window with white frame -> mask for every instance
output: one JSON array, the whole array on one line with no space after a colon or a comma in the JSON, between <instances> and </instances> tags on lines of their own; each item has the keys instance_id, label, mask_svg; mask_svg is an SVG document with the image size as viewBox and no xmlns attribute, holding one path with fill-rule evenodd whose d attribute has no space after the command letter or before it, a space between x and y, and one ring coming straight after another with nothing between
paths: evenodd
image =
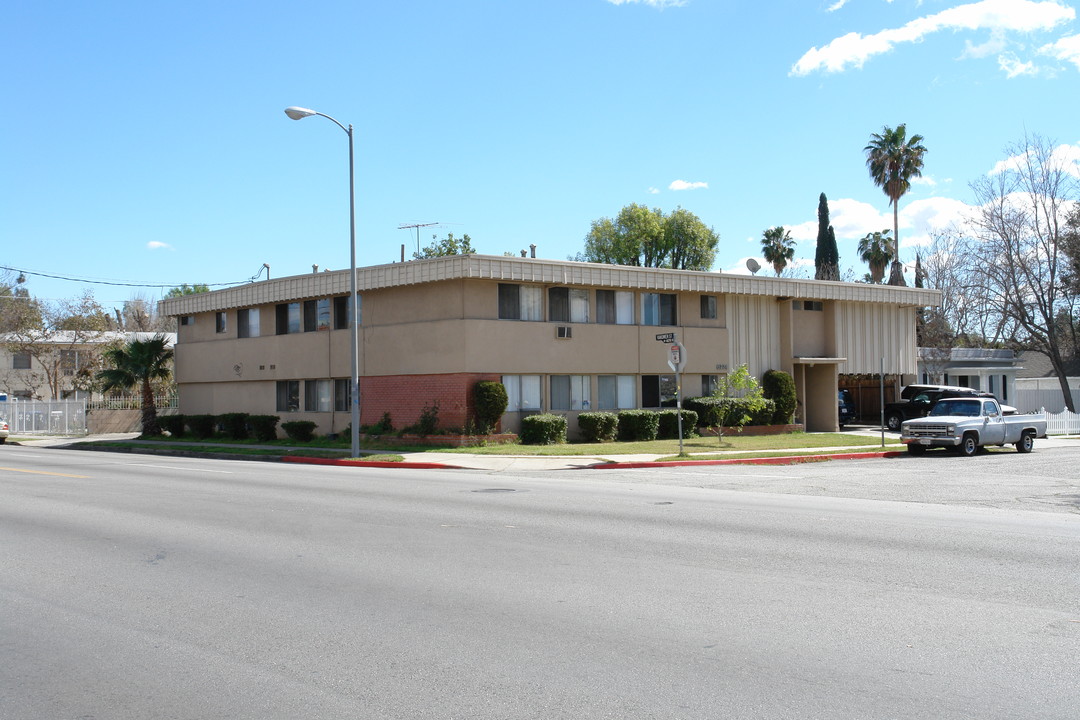
<instances>
[{"instance_id":1,"label":"window with white frame","mask_svg":"<svg viewBox=\"0 0 1080 720\"><path fill-rule=\"evenodd\" d=\"M550 380L550 409L554 411L585 410L591 409L590 376L578 375L551 375Z\"/></svg>"},{"instance_id":2,"label":"window with white frame","mask_svg":"<svg viewBox=\"0 0 1080 720\"><path fill-rule=\"evenodd\" d=\"M636 377L631 375L599 375L598 380L598 410L616 410L636 408Z\"/></svg>"},{"instance_id":3,"label":"window with white frame","mask_svg":"<svg viewBox=\"0 0 1080 720\"><path fill-rule=\"evenodd\" d=\"M634 324L633 292L628 291L596 290L597 323L608 324L621 324L630 325Z\"/></svg>"},{"instance_id":4,"label":"window with white frame","mask_svg":"<svg viewBox=\"0 0 1080 720\"><path fill-rule=\"evenodd\" d=\"M239 309L237 315L237 323L238 337L242 338L257 337L260 335L260 312L258 308L252 308L248 309Z\"/></svg>"},{"instance_id":5,"label":"window with white frame","mask_svg":"<svg viewBox=\"0 0 1080 720\"><path fill-rule=\"evenodd\" d=\"M498 287L498 319L511 319L516 320L539 321L543 320L543 297L542 288L537 286L500 283Z\"/></svg>"},{"instance_id":6,"label":"window with white frame","mask_svg":"<svg viewBox=\"0 0 1080 720\"><path fill-rule=\"evenodd\" d=\"M311 412L328 412L333 409L332 390L332 381L328 379L321 379L317 380L305 380L305 410Z\"/></svg>"},{"instance_id":7,"label":"window with white frame","mask_svg":"<svg viewBox=\"0 0 1080 720\"><path fill-rule=\"evenodd\" d=\"M588 291L584 289L557 287L548 289L548 320L555 322L564 322L585 323L589 322L589 306Z\"/></svg>"},{"instance_id":8,"label":"window with white frame","mask_svg":"<svg viewBox=\"0 0 1080 720\"><path fill-rule=\"evenodd\" d=\"M672 326L677 325L676 298L675 294L657 293L642 293L642 324L648 326Z\"/></svg>"},{"instance_id":9,"label":"window with white frame","mask_svg":"<svg viewBox=\"0 0 1080 720\"><path fill-rule=\"evenodd\" d=\"M541 409L541 375L504 375L501 379L503 384L507 391L508 401L507 412L522 411L537 411Z\"/></svg>"}]
</instances>

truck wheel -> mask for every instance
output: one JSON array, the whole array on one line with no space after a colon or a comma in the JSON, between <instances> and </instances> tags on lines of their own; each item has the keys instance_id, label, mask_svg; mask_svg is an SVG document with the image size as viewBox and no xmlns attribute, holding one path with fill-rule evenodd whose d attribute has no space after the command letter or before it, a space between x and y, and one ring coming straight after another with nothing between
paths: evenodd
<instances>
[{"instance_id":1,"label":"truck wheel","mask_svg":"<svg viewBox=\"0 0 1080 720\"><path fill-rule=\"evenodd\" d=\"M970 434L965 435L959 448L961 454L967 457L971 457L977 454L979 447L974 435Z\"/></svg>"},{"instance_id":2,"label":"truck wheel","mask_svg":"<svg viewBox=\"0 0 1080 720\"><path fill-rule=\"evenodd\" d=\"M924 455L927 449L925 446L913 444L908 444L907 449L908 453L912 455Z\"/></svg>"},{"instance_id":3,"label":"truck wheel","mask_svg":"<svg viewBox=\"0 0 1080 720\"><path fill-rule=\"evenodd\" d=\"M1022 434L1019 442L1015 445L1017 452L1022 453L1029 453L1032 451L1034 444L1034 433L1030 431L1024 431Z\"/></svg>"},{"instance_id":4,"label":"truck wheel","mask_svg":"<svg viewBox=\"0 0 1080 720\"><path fill-rule=\"evenodd\" d=\"M887 414L885 422L886 422L886 427L891 431L900 431L903 420L902 416L899 414L894 412Z\"/></svg>"}]
</instances>

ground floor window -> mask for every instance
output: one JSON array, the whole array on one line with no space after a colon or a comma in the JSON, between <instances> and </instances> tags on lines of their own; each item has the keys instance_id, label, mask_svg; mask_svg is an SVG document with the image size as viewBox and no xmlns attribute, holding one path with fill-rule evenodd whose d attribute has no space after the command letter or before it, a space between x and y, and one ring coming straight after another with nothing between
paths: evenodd
<instances>
[{"instance_id":1,"label":"ground floor window","mask_svg":"<svg viewBox=\"0 0 1080 720\"><path fill-rule=\"evenodd\" d=\"M720 376L713 374L711 375L701 375L701 396L710 396L717 390Z\"/></svg>"},{"instance_id":2,"label":"ground floor window","mask_svg":"<svg viewBox=\"0 0 1080 720\"><path fill-rule=\"evenodd\" d=\"M676 407L676 379L674 375L642 375L641 380L641 404L642 408Z\"/></svg>"},{"instance_id":3,"label":"ground floor window","mask_svg":"<svg viewBox=\"0 0 1080 720\"><path fill-rule=\"evenodd\" d=\"M351 407L350 403L351 399L351 379L334 379L334 411L347 412L351 411Z\"/></svg>"},{"instance_id":4,"label":"ground floor window","mask_svg":"<svg viewBox=\"0 0 1080 720\"><path fill-rule=\"evenodd\" d=\"M507 412L519 411L537 411L541 409L541 375L503 375L502 382L507 391L508 399Z\"/></svg>"},{"instance_id":5,"label":"ground floor window","mask_svg":"<svg viewBox=\"0 0 1080 720\"><path fill-rule=\"evenodd\" d=\"M590 377L581 375L551 375L550 380L551 399L550 410L589 410L591 406Z\"/></svg>"},{"instance_id":6,"label":"ground floor window","mask_svg":"<svg viewBox=\"0 0 1080 720\"><path fill-rule=\"evenodd\" d=\"M331 384L331 380L309 380L305 381L305 410L311 412L328 412L332 410Z\"/></svg>"},{"instance_id":7,"label":"ground floor window","mask_svg":"<svg viewBox=\"0 0 1080 720\"><path fill-rule=\"evenodd\" d=\"M298 380L289 380L276 382L276 410L279 412L294 412L299 411L300 405L300 384Z\"/></svg>"},{"instance_id":8,"label":"ground floor window","mask_svg":"<svg viewBox=\"0 0 1080 720\"><path fill-rule=\"evenodd\" d=\"M636 408L636 377L631 375L599 375L598 380L598 410L615 410Z\"/></svg>"}]
</instances>

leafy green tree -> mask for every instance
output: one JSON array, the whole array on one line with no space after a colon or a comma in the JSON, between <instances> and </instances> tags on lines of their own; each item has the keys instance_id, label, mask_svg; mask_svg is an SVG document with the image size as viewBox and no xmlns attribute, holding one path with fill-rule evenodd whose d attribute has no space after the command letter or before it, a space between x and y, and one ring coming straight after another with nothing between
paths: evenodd
<instances>
[{"instance_id":1,"label":"leafy green tree","mask_svg":"<svg viewBox=\"0 0 1080 720\"><path fill-rule=\"evenodd\" d=\"M178 287L171 288L165 295L166 298L170 298L203 293L210 292L209 286L205 284L199 284L189 285L185 283Z\"/></svg>"},{"instance_id":2,"label":"leafy green tree","mask_svg":"<svg viewBox=\"0 0 1080 720\"><path fill-rule=\"evenodd\" d=\"M714 230L708 227L694 214L680 207L667 216L660 210L632 203L623 208L615 218L604 218L594 221L585 239L585 250L572 258L579 261L646 267L698 270L708 270L712 267L719 239Z\"/></svg>"},{"instance_id":3,"label":"leafy green tree","mask_svg":"<svg viewBox=\"0 0 1080 720\"><path fill-rule=\"evenodd\" d=\"M790 235L790 231L786 231L781 225L773 228L765 230L761 241L763 256L767 262L772 263L776 276L780 275L790 260L794 257L795 249L795 242Z\"/></svg>"},{"instance_id":4,"label":"leafy green tree","mask_svg":"<svg viewBox=\"0 0 1080 720\"><path fill-rule=\"evenodd\" d=\"M122 346L109 349L105 353L106 363L112 366L100 371L97 377L105 393L115 389L128 390L139 386L142 398L142 436L156 436L161 434L154 400L153 385L154 381L164 381L170 378L173 352L168 346L166 338L160 334L145 340L133 340Z\"/></svg>"},{"instance_id":5,"label":"leafy green tree","mask_svg":"<svg viewBox=\"0 0 1080 720\"><path fill-rule=\"evenodd\" d=\"M740 365L728 374L720 376L711 397L726 401L723 410L719 416L719 425L713 429L718 437L718 443L722 444L724 426L732 427L741 433L744 426L752 421L755 413L761 412L766 406L764 391L754 376L750 374L746 363Z\"/></svg>"},{"instance_id":6,"label":"leafy green tree","mask_svg":"<svg viewBox=\"0 0 1080 720\"><path fill-rule=\"evenodd\" d=\"M893 256L892 241L889 236L890 230L886 230L869 233L859 241L857 248L860 259L867 263L870 269L870 283L880 284L884 278L885 270Z\"/></svg>"},{"instance_id":7,"label":"leafy green tree","mask_svg":"<svg viewBox=\"0 0 1080 720\"><path fill-rule=\"evenodd\" d=\"M872 179L888 197L893 208L894 222L893 232L894 246L894 257L889 281L889 285L904 285L903 271L899 261L898 216L898 203L900 198L910 190L912 178L921 176L926 148L922 145L923 137L917 134L907 137L906 124L900 124L896 128L884 127L882 132L873 134L864 150L867 156L866 162Z\"/></svg>"},{"instance_id":8,"label":"leafy green tree","mask_svg":"<svg viewBox=\"0 0 1080 720\"><path fill-rule=\"evenodd\" d=\"M826 196L824 192L819 196L818 217L818 230L815 257L815 279L840 281L839 256L834 230L830 223L830 213Z\"/></svg>"},{"instance_id":9,"label":"leafy green tree","mask_svg":"<svg viewBox=\"0 0 1080 720\"><path fill-rule=\"evenodd\" d=\"M476 250L471 244L471 239L468 234L464 234L461 239L456 239L452 233L448 233L446 238L437 241L433 235L433 243L425 247L418 253L413 253L414 259L423 259L456 255L476 254Z\"/></svg>"}]
</instances>

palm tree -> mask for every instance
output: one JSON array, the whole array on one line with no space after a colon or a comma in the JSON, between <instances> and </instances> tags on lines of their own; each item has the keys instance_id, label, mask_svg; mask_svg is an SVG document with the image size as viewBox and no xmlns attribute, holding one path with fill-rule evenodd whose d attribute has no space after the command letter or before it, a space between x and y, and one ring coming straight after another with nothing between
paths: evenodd
<instances>
[{"instance_id":1,"label":"palm tree","mask_svg":"<svg viewBox=\"0 0 1080 720\"><path fill-rule=\"evenodd\" d=\"M98 372L97 379L101 382L104 393L116 389L129 390L138 385L141 389L142 401L142 435L147 436L161 435L161 431L158 423L153 391L151 383L156 380L167 380L171 374L170 362L174 352L168 348L166 338L160 334L145 340L133 340L123 346L111 348L104 353L106 362L113 366Z\"/></svg>"},{"instance_id":2,"label":"palm tree","mask_svg":"<svg viewBox=\"0 0 1080 720\"><path fill-rule=\"evenodd\" d=\"M878 232L869 233L859 241L857 248L860 259L867 263L870 269L870 282L877 284L881 283L884 277L885 270L893 256L893 244L889 236L890 230L886 229Z\"/></svg>"},{"instance_id":3,"label":"palm tree","mask_svg":"<svg viewBox=\"0 0 1080 720\"><path fill-rule=\"evenodd\" d=\"M889 285L905 285L898 254L898 201L910 188L911 179L922 175L923 157L927 150L922 144L923 137L916 134L907 137L905 123L894 128L884 127L882 133L872 135L869 144L863 149L867 156L867 165L871 177L889 198L894 217L893 237L895 254Z\"/></svg>"},{"instance_id":4,"label":"palm tree","mask_svg":"<svg viewBox=\"0 0 1080 720\"><path fill-rule=\"evenodd\" d=\"M764 259L773 265L775 273L779 276L789 261L793 258L795 250L795 243L790 236L790 231L787 231L781 226L765 230L761 241Z\"/></svg>"}]
</instances>

